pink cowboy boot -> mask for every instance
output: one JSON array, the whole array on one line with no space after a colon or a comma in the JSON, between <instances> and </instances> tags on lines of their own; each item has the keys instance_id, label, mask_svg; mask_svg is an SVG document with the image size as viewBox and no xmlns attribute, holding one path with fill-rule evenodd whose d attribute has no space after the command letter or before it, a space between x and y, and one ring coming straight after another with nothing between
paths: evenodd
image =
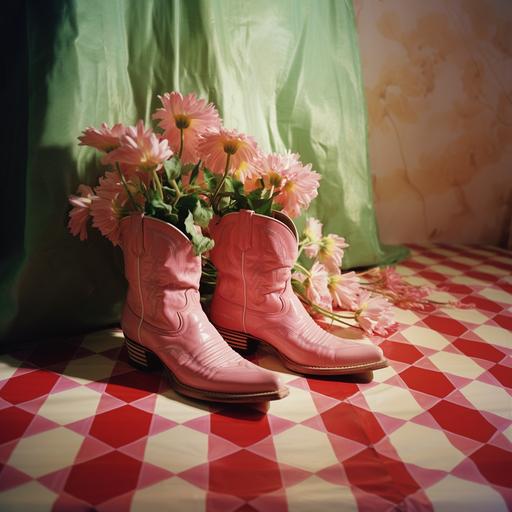
<instances>
[{"instance_id":1,"label":"pink cowboy boot","mask_svg":"<svg viewBox=\"0 0 512 512\"><path fill-rule=\"evenodd\" d=\"M316 324L292 290L291 281L291 270L297 257L297 233L294 224L286 215L276 212L274 218L243 210L212 221L209 228L216 245L211 252L211 259L217 270L217 283L211 309L211 320L228 343L238 350L248 350L250 341L263 342L275 350L286 367L299 373L317 375L332 375L356 373L388 366L381 350L369 342L353 341L329 334Z\"/></svg>"},{"instance_id":2,"label":"pink cowboy boot","mask_svg":"<svg viewBox=\"0 0 512 512\"><path fill-rule=\"evenodd\" d=\"M183 233L168 223L141 215L132 215L121 220L121 239L125 264L125 273L129 286L121 321L130 360L136 366L143 369L150 369L156 365L163 365L172 386L179 393L197 399L221 402L257 402L278 399L287 395L288 391L274 374L247 361L228 346L209 321L201 308L198 289L201 273L201 258L194 255L191 243Z\"/></svg>"}]
</instances>

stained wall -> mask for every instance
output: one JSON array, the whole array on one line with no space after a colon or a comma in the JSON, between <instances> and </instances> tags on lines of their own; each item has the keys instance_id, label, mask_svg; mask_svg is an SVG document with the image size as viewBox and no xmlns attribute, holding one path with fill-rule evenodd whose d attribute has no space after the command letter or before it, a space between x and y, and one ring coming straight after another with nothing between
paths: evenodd
<instances>
[{"instance_id":1,"label":"stained wall","mask_svg":"<svg viewBox=\"0 0 512 512\"><path fill-rule=\"evenodd\" d=\"M507 244L510 236L512 209L512 3L508 0L354 0L368 110L369 148L376 207L382 240L386 242L443 242Z\"/></svg>"}]
</instances>

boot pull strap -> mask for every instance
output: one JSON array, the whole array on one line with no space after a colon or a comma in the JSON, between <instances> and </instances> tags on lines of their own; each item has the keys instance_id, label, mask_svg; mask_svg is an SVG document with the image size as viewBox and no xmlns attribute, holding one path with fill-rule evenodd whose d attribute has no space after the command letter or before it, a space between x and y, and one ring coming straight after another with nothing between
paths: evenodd
<instances>
[{"instance_id":1,"label":"boot pull strap","mask_svg":"<svg viewBox=\"0 0 512 512\"><path fill-rule=\"evenodd\" d=\"M246 251L252 247L252 231L253 219L254 211L250 210L245 210L241 209L240 212L239 236L240 234L239 243L241 251Z\"/></svg>"}]
</instances>

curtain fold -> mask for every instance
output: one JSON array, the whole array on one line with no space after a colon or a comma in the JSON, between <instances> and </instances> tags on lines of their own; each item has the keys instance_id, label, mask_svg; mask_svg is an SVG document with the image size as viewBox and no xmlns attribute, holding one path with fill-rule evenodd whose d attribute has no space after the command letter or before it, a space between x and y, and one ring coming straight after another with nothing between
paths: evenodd
<instances>
[{"instance_id":1,"label":"curtain fold","mask_svg":"<svg viewBox=\"0 0 512 512\"><path fill-rule=\"evenodd\" d=\"M134 124L138 118L148 121L158 102L156 95L169 91L194 92L216 103L226 126L253 134L265 151L299 151L303 161L322 174L319 196L308 213L321 219L327 232L343 234L351 245L345 256L345 268L393 262L406 254L403 248L380 245L373 207L367 155L366 116L352 3L347 0L143 0L50 0L26 2L24 15L15 14L27 42L10 82L28 91L28 111L9 150L19 157L8 159L7 174L12 182L17 210L8 227L13 236L2 252L0 335L4 341L75 332L117 322L125 289L121 253L91 228L89 240L82 243L67 232L67 197L81 182L94 185L101 170L97 157L91 149L78 147L76 138L86 126L120 121ZM13 98L20 108L26 97Z\"/></svg>"}]
</instances>

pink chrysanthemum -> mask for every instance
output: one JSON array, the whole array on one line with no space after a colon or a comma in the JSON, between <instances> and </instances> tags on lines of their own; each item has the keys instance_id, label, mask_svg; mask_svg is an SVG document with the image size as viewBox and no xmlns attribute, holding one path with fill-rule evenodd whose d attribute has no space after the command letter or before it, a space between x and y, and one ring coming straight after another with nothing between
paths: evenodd
<instances>
[{"instance_id":1,"label":"pink chrysanthemum","mask_svg":"<svg viewBox=\"0 0 512 512\"><path fill-rule=\"evenodd\" d=\"M253 174L252 162L258 154L257 144L253 138L237 131L221 128L217 131L209 131L202 135L198 147L199 156L203 161L206 167L214 173L219 174L223 174L225 169L229 157L228 173L232 174L236 172L238 179L243 180L249 177Z\"/></svg>"},{"instance_id":2,"label":"pink chrysanthemum","mask_svg":"<svg viewBox=\"0 0 512 512\"><path fill-rule=\"evenodd\" d=\"M153 116L154 119L160 119L159 125L164 131L164 135L174 153L179 153L181 145L181 130L183 130L183 147L181 157L182 164L194 163L198 161L197 145L199 141L199 136L208 130L218 130L221 124L219 115L214 105L203 99L198 99L192 92L185 96L178 92L171 92L158 97L164 107L158 109Z\"/></svg>"},{"instance_id":3,"label":"pink chrysanthemum","mask_svg":"<svg viewBox=\"0 0 512 512\"><path fill-rule=\"evenodd\" d=\"M279 192L284 183L284 172L289 168L290 164L288 155L281 155L274 152L269 154L261 154L257 155L252 164L252 172L249 180L246 181L244 189L249 192L257 188L262 188L269 191L272 195L275 191Z\"/></svg>"},{"instance_id":4,"label":"pink chrysanthemum","mask_svg":"<svg viewBox=\"0 0 512 512\"><path fill-rule=\"evenodd\" d=\"M317 219L312 217L308 217L306 221L306 225L303 231L303 234L306 239L306 245L304 248L304 253L310 258L315 258L320 250L320 244L322 237L322 223Z\"/></svg>"},{"instance_id":5,"label":"pink chrysanthemum","mask_svg":"<svg viewBox=\"0 0 512 512\"><path fill-rule=\"evenodd\" d=\"M95 188L96 196L91 206L91 214L93 221L93 226L99 229L101 233L115 245L119 245L119 223L121 218L137 208L133 204L120 180L118 173L114 172L106 172L104 177L100 178L100 184ZM132 196L137 204L143 206L145 200L143 195L140 191L140 184L130 182L128 185Z\"/></svg>"},{"instance_id":6,"label":"pink chrysanthemum","mask_svg":"<svg viewBox=\"0 0 512 512\"><path fill-rule=\"evenodd\" d=\"M114 164L116 162L136 167L141 170L151 171L160 169L164 161L169 159L173 153L169 147L166 139L160 140L153 132L151 128L145 129L143 121L140 119L135 127L128 127L125 134L121 139L121 145L116 149L107 154L104 158L104 163Z\"/></svg>"},{"instance_id":7,"label":"pink chrysanthemum","mask_svg":"<svg viewBox=\"0 0 512 512\"><path fill-rule=\"evenodd\" d=\"M380 296L373 296L367 291L364 290L360 293L355 317L362 329L368 334L376 333L382 336L386 336L395 323L391 304L387 300Z\"/></svg>"},{"instance_id":8,"label":"pink chrysanthemum","mask_svg":"<svg viewBox=\"0 0 512 512\"><path fill-rule=\"evenodd\" d=\"M96 197L91 187L84 185L79 185L77 192L80 195L71 195L68 200L73 207L69 213L69 217L68 228L72 235L79 236L81 241L87 239L87 223L90 215L91 207L94 198Z\"/></svg>"},{"instance_id":9,"label":"pink chrysanthemum","mask_svg":"<svg viewBox=\"0 0 512 512\"><path fill-rule=\"evenodd\" d=\"M351 310L355 310L358 305L358 300L361 290L359 278L354 271L346 273L337 273L329 275L328 282L328 288L332 298L334 307L336 307Z\"/></svg>"},{"instance_id":10,"label":"pink chrysanthemum","mask_svg":"<svg viewBox=\"0 0 512 512\"><path fill-rule=\"evenodd\" d=\"M329 272L337 272L341 266L345 248L349 247L344 238L335 234L330 234L321 239L320 246L317 256L319 261L326 267Z\"/></svg>"},{"instance_id":11,"label":"pink chrysanthemum","mask_svg":"<svg viewBox=\"0 0 512 512\"><path fill-rule=\"evenodd\" d=\"M125 134L126 128L122 123L116 124L110 129L106 123L102 123L99 129L91 127L86 128L78 138L80 141L80 145L93 147L101 151L109 152L117 148L121 143L121 137Z\"/></svg>"},{"instance_id":12,"label":"pink chrysanthemum","mask_svg":"<svg viewBox=\"0 0 512 512\"><path fill-rule=\"evenodd\" d=\"M332 310L332 301L328 286L328 274L325 268L320 263L316 262L310 270L310 274L304 283L306 290L306 296L311 302L319 306L328 310Z\"/></svg>"},{"instance_id":13,"label":"pink chrysanthemum","mask_svg":"<svg viewBox=\"0 0 512 512\"><path fill-rule=\"evenodd\" d=\"M283 182L280 193L275 197L275 203L282 205L282 211L293 218L299 216L302 209L306 209L310 203L318 194L317 190L319 185L320 175L311 169L311 164L303 166L296 154L289 154L290 166L282 172Z\"/></svg>"}]
</instances>

